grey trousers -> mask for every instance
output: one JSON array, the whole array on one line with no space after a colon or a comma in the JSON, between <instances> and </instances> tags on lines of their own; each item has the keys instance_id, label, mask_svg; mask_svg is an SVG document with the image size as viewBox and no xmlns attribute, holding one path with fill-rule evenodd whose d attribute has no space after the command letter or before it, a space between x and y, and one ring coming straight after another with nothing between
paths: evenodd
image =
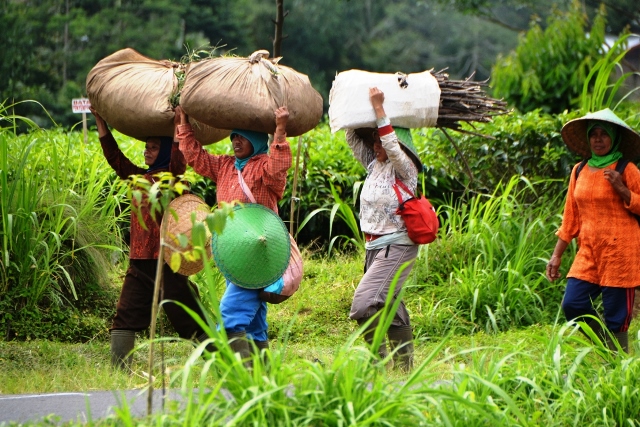
<instances>
[{"instance_id":1,"label":"grey trousers","mask_svg":"<svg viewBox=\"0 0 640 427\"><path fill-rule=\"evenodd\" d=\"M384 307L391 284L397 272L404 263L411 262L403 271L396 285L394 292L394 298L396 298L413 267L419 249L419 245L390 245L381 249L366 251L365 272L355 292L350 313L350 318L356 320L370 317ZM410 326L410 316L402 300L391 324L395 326Z\"/></svg>"}]
</instances>

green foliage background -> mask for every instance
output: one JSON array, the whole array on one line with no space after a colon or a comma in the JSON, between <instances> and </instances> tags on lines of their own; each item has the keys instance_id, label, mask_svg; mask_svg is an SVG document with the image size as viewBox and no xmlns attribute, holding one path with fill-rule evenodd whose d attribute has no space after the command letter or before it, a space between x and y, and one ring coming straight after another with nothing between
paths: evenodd
<instances>
[{"instance_id":1,"label":"green foliage background","mask_svg":"<svg viewBox=\"0 0 640 427\"><path fill-rule=\"evenodd\" d=\"M1 103L3 245L0 294L1 324L7 338L36 337L82 341L105 332L114 296L113 287L127 262L118 256L125 248L129 209L125 188L106 165L97 144L83 144L77 132L38 130L38 123L52 123L49 113L63 122L70 118L61 106L82 90L84 74L98 59L135 39L148 56L178 58L185 45L207 44L224 35L238 44L220 49L247 55L270 32L272 5L256 0L233 2L146 2L87 3L70 1L64 5L51 2L4 2L4 36L10 60L5 63L9 97L29 95L43 102ZM418 295L416 309L426 335L452 327L451 323L418 308L447 303L456 316L456 328L495 331L514 325L528 325L550 317L549 307L556 307L559 294L542 287L541 266L552 242L569 172L578 159L566 149L559 134L562 124L582 113L567 109L582 102L601 109L615 100L604 96L611 88L607 79L619 59L600 51L607 24L602 10L595 12L592 25L577 3L558 4L545 28L534 21L514 52L494 66L495 89L519 108L488 123L464 124L453 145L440 128L413 129L414 142L426 167L421 190L441 209L442 239L420 255L423 266L416 269L414 289L427 288L434 298L423 305ZM422 2L400 1L391 4L376 2L300 1L291 2L291 12L310 19L288 19L286 28L297 35L287 41L293 52L291 65L323 78L314 81L325 93L336 69L355 67L391 72L402 66L408 71L425 69L428 62L454 64L461 73L487 73L492 55L507 45L499 42L504 27L488 27L487 12L465 5L462 10L480 17L468 18ZM357 229L358 190L366 171L354 160L341 132L331 135L326 119L311 132L290 140L299 172L292 168L279 213L291 225L300 244L313 251L336 248L355 257L362 248L362 237ZM216 185L190 172L193 191L214 206ZM143 163L141 143L118 135L122 148L136 163ZM622 104L615 110L633 127L640 125L634 104ZM471 36L441 37L449 25L469 26ZM228 141L207 147L213 153L229 153ZM139 38L140 28L148 28L150 37ZM589 68L602 71L587 81ZM431 17L429 26L412 17ZM57 332L47 324L65 324ZM521 311L509 301L531 308ZM315 47L313 56L301 52ZM14 116L20 109L32 114ZM404 46L401 52L389 46ZM47 22L37 19L50 14Z\"/></svg>"},{"instance_id":2,"label":"green foliage background","mask_svg":"<svg viewBox=\"0 0 640 427\"><path fill-rule=\"evenodd\" d=\"M71 99L85 96L85 81L87 73L99 60L122 48L131 47L152 58L179 60L190 51L206 46L219 46L218 53L232 53L245 56L258 49L271 49L274 31L275 3L271 0L178 0L100 0L91 2L84 0L6 0L0 3L0 75L4 76L0 89L0 100L10 102L32 99L38 100L54 118L56 122L68 127L79 122L80 118L71 112ZM519 35L532 21L541 32L547 27L546 17L553 11L545 2L531 2L526 0L467 2L400 0L389 2L378 0L284 0L288 14L285 20L282 63L308 75L313 85L322 95L327 106L330 87L336 72L357 68L379 72L410 72L448 68L452 78L465 78L475 73L474 79L482 80L489 77L496 58L501 53L504 57L518 42ZM640 13L632 0L624 0L624 4L609 4L607 12L608 31L618 35L624 22L633 24ZM41 109L30 104L21 104L15 107L17 113L35 120L40 126L51 127L51 122ZM597 5L585 2L583 28L589 32ZM555 10L564 11L571 9L571 0L554 1ZM524 112L538 107L549 108L550 104L534 106L525 100ZM579 46L590 44L584 40L564 40ZM569 63L565 75L576 71ZM560 101L571 102L573 93Z\"/></svg>"}]
</instances>

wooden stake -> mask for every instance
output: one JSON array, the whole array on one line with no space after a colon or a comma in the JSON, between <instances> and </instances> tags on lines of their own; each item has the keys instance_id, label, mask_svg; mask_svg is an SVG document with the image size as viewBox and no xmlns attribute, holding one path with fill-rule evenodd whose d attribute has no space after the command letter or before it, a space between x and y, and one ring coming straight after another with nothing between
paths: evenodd
<instances>
[{"instance_id":1,"label":"wooden stake","mask_svg":"<svg viewBox=\"0 0 640 427\"><path fill-rule=\"evenodd\" d=\"M148 416L152 415L153 389L153 370L154 348L154 343L156 327L160 289L161 289L163 281L163 273L162 275L164 261L163 256L164 240L166 235L167 223L168 222L163 219L160 230L160 246L157 263L152 306L152 311L150 329L149 358L148 368L149 382L148 390L147 411ZM166 211L163 215L167 215ZM164 375L163 371L160 375Z\"/></svg>"},{"instance_id":2,"label":"wooden stake","mask_svg":"<svg viewBox=\"0 0 640 427\"><path fill-rule=\"evenodd\" d=\"M296 199L297 191L297 182L299 166L299 162L301 150L301 135L298 138L298 144L297 148L296 161L294 171L293 183L291 199L290 220L290 229L289 231L292 236L294 235L293 231L294 225L294 208Z\"/></svg>"},{"instance_id":3,"label":"wooden stake","mask_svg":"<svg viewBox=\"0 0 640 427\"><path fill-rule=\"evenodd\" d=\"M87 122L87 117L86 112L83 112L82 115L83 125L84 143L87 144L88 142Z\"/></svg>"}]
</instances>

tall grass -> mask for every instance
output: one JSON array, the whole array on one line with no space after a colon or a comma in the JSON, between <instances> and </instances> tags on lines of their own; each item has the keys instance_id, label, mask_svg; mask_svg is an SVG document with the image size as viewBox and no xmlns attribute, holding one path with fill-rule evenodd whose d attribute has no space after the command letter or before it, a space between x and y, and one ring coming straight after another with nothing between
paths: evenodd
<instances>
[{"instance_id":1,"label":"tall grass","mask_svg":"<svg viewBox=\"0 0 640 427\"><path fill-rule=\"evenodd\" d=\"M121 251L121 238L117 223L121 215L127 215L126 209L120 210L125 188L111 184L112 174L96 146L84 145L81 134L34 129L28 133L19 135L14 134L16 117L3 117L1 122L10 125L0 129L0 184L2 255L0 259L0 300L2 316L1 322L6 331L11 330L12 319L20 310L34 311L36 306L61 306L74 303L80 293L78 288L104 284L111 269L110 255L114 251Z\"/></svg>"},{"instance_id":2,"label":"tall grass","mask_svg":"<svg viewBox=\"0 0 640 427\"><path fill-rule=\"evenodd\" d=\"M353 187L353 199L351 203L343 201L332 182L330 182L331 194L333 198L333 204L329 206L324 206L314 210L305 217L298 229L298 233L318 214L325 212L329 212L329 242L328 251L329 255L337 242L343 242L340 246L343 250L348 249L350 245L359 251L364 251L365 243L363 234L360 230L359 220L359 216L356 210L356 202L360 188L363 182L358 180ZM347 225L350 235L342 234L333 237L333 226L337 218Z\"/></svg>"},{"instance_id":3,"label":"tall grass","mask_svg":"<svg viewBox=\"0 0 640 427\"><path fill-rule=\"evenodd\" d=\"M640 88L636 87L631 89L622 97L618 97L618 92L629 77L640 75L639 71L632 71L624 73L621 63L625 56L630 52L629 43L630 33L625 33L620 36L608 50L604 56L593 66L584 82L580 101L583 112L592 112L607 108L614 110L627 98ZM616 70L620 72L620 76L611 82L612 78ZM615 98L620 98L617 103L613 105Z\"/></svg>"},{"instance_id":4,"label":"tall grass","mask_svg":"<svg viewBox=\"0 0 640 427\"><path fill-rule=\"evenodd\" d=\"M184 397L182 404L149 419L142 424L234 426L254 425L303 426L530 426L602 425L609 426L639 426L637 406L633 403L638 394L640 367L639 359L610 352L599 341L592 345L578 330L578 325L557 323L548 330L529 329L527 342L502 342L494 346L475 346L452 352L447 350L451 344L451 335L432 345L422 356L413 372L405 376L389 371L371 348L359 345L359 330L351 334L326 361L290 357L285 336L281 345L272 347L270 352L252 355L253 369L249 370L227 344L223 331L210 331L212 340L220 350L210 357L202 358L206 341L196 348L183 365L171 374L170 387L180 389ZM125 408L105 425L140 425ZM390 318L388 313L383 313L377 335L382 336Z\"/></svg>"},{"instance_id":5,"label":"tall grass","mask_svg":"<svg viewBox=\"0 0 640 427\"><path fill-rule=\"evenodd\" d=\"M168 401L163 411L144 419L136 418L124 403L110 419L93 419L92 425L235 426L241 425L312 426L549 426L585 425L600 426L638 426L637 394L640 387L640 358L611 353L599 342L593 344L572 324L553 319L551 323L498 334L456 334L453 330L436 340L416 339L416 368L408 376L389 370L358 336L360 331L338 333L329 330L323 331L331 351L326 357L314 358L319 341L314 337L305 341L304 357L294 346L289 332L300 326L319 328L333 320L328 317L311 320L302 309L296 310L298 299L308 299L316 305L338 302L334 288L306 285L294 298L276 307L295 311L287 319L267 355L253 357L254 368L250 372L228 347L222 331L210 330L210 337L221 350L209 358L200 357L207 343L203 343L191 352L173 352L170 360L166 360L168 388L181 390L182 402ZM69 356L53 342L25 355L7 351L0 361L2 367L21 364L20 375L29 375L30 364L42 364L45 358L59 369L69 366L67 371L55 371L57 377L68 381L80 366L90 372L95 369L101 380L121 386L145 387L142 379L108 371L108 344L103 344L102 353L92 344L95 353L78 358L74 346ZM207 268L199 277L210 290L211 305L215 308L221 291L216 269ZM330 277L346 263L341 257L332 264L326 264L310 262L310 271L317 277ZM85 380L85 390L92 390L103 382ZM70 391L55 386L56 380L50 379L47 391ZM639 352L637 336L631 341L634 353ZM180 350L192 348L190 343L184 343ZM205 319L206 324L213 324L214 319ZM39 357L33 356L38 351L44 353Z\"/></svg>"},{"instance_id":6,"label":"tall grass","mask_svg":"<svg viewBox=\"0 0 640 427\"><path fill-rule=\"evenodd\" d=\"M441 315L430 321L438 331L454 326L472 330L503 331L515 326L524 326L547 320L555 311L561 296L560 285L553 285L544 277L544 268L556 239L554 234L560 223L564 195L538 197L535 186L524 178L514 177L508 182L498 187L493 194L472 196L469 200L440 206L439 214L443 221L439 239L422 251L418 261L416 287L421 290L434 290L434 302L430 304L423 298L420 306L432 313L440 311ZM530 197L535 194L537 203L525 203Z\"/></svg>"}]
</instances>

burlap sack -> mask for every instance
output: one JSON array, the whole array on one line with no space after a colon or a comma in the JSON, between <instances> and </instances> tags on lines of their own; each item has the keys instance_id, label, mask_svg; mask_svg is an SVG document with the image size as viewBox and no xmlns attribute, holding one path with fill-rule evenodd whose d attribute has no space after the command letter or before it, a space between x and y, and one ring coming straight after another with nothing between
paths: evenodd
<instances>
[{"instance_id":1,"label":"burlap sack","mask_svg":"<svg viewBox=\"0 0 640 427\"><path fill-rule=\"evenodd\" d=\"M355 129L376 126L376 117L369 98L369 88L378 87L384 94L384 109L393 126L408 128L417 128L434 126L437 122L441 91L437 81L430 71L405 75L401 73L391 74L375 73L359 70L348 70L338 74L334 80L330 93L328 114L332 133L342 129Z\"/></svg>"},{"instance_id":2,"label":"burlap sack","mask_svg":"<svg viewBox=\"0 0 640 427\"><path fill-rule=\"evenodd\" d=\"M189 116L216 128L232 129L236 128L271 133L275 132L275 119L274 112L278 107L286 106L290 112L286 130L289 137L303 134L312 129L319 123L323 113L323 104L322 97L311 85L307 76L285 66L278 65L277 59L268 59L268 51L262 50L253 53L249 58L237 57L220 57L189 64L185 78L185 83L181 93L181 106Z\"/></svg>"},{"instance_id":3,"label":"burlap sack","mask_svg":"<svg viewBox=\"0 0 640 427\"><path fill-rule=\"evenodd\" d=\"M88 74L86 82L87 94L92 106L106 122L121 133L143 141L150 136L174 136L174 113L169 100L172 93L176 90L178 83L175 72L179 64L166 60L154 60L144 56L133 49L127 48L118 51L98 62ZM221 140L230 134L229 130L215 129L200 122L194 125L195 136L202 144L209 144Z\"/></svg>"}]
</instances>

